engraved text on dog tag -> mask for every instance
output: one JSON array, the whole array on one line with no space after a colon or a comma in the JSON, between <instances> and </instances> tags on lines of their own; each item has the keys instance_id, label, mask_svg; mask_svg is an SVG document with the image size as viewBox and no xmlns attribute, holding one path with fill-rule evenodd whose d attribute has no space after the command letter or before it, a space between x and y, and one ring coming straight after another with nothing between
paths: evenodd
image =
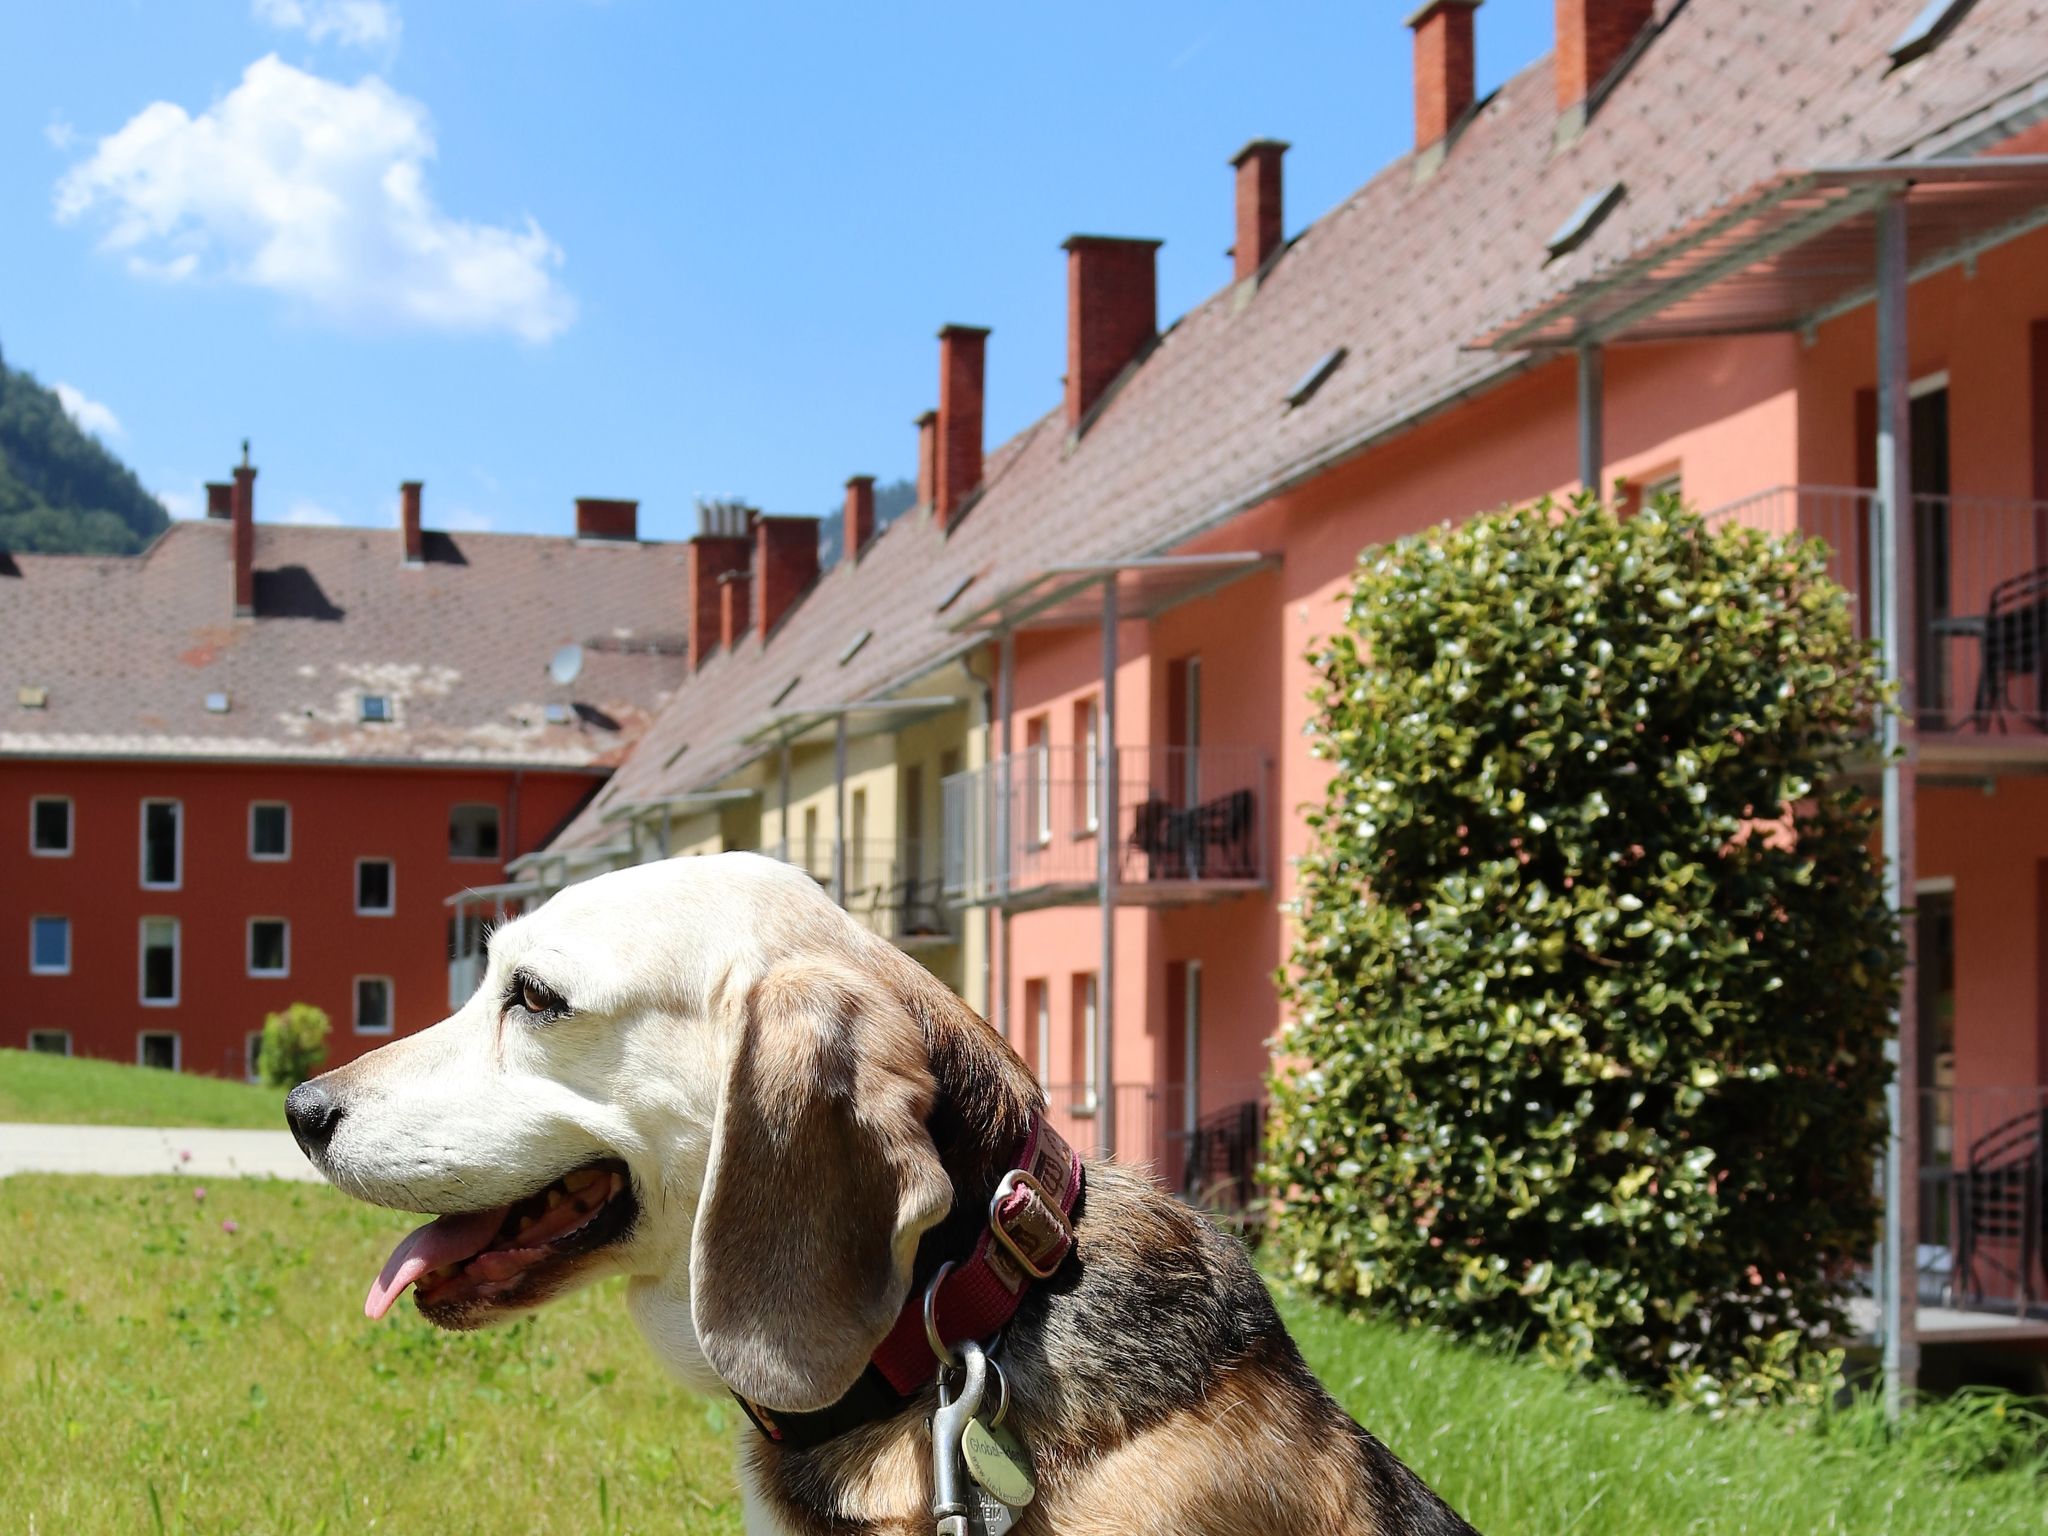
<instances>
[{"instance_id":1,"label":"engraved text on dog tag","mask_svg":"<svg viewBox=\"0 0 2048 1536\"><path fill-rule=\"evenodd\" d=\"M988 1425L977 1416L968 1422L962 1434L961 1450L974 1483L1011 1508L1021 1508L1029 1504L1035 1494L1034 1468L1029 1453L1019 1439L1006 1427Z\"/></svg>"}]
</instances>

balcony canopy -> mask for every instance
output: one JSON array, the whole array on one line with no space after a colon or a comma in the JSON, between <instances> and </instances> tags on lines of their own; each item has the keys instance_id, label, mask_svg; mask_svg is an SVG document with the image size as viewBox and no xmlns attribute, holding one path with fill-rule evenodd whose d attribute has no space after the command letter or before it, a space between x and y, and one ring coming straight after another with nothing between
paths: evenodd
<instances>
[{"instance_id":1,"label":"balcony canopy","mask_svg":"<svg viewBox=\"0 0 2048 1536\"><path fill-rule=\"evenodd\" d=\"M606 809L601 816L602 821L611 822L662 813L674 816L718 809L728 805L750 801L759 795L758 789L737 788L696 791L649 799L625 801Z\"/></svg>"},{"instance_id":2,"label":"balcony canopy","mask_svg":"<svg viewBox=\"0 0 2048 1536\"><path fill-rule=\"evenodd\" d=\"M1644 341L1805 330L1874 299L1875 212L1895 196L1906 210L1910 279L1917 280L2048 223L2048 155L1860 163L1784 174L1721 206L1638 254L1584 280L1476 338L1468 346L1506 352L1574 348L1614 340Z\"/></svg>"},{"instance_id":3,"label":"balcony canopy","mask_svg":"<svg viewBox=\"0 0 2048 1536\"><path fill-rule=\"evenodd\" d=\"M772 712L763 723L742 738L747 744L769 748L832 742L843 719L849 736L876 735L894 733L962 706L962 698L944 696L862 701L838 705L821 705Z\"/></svg>"},{"instance_id":4,"label":"balcony canopy","mask_svg":"<svg viewBox=\"0 0 2048 1536\"><path fill-rule=\"evenodd\" d=\"M1102 585L1116 583L1118 613L1126 619L1147 619L1278 563L1274 556L1254 552L1149 557L1051 566L1016 584L952 624L953 633L991 635L1020 631L1091 627L1103 622Z\"/></svg>"}]
</instances>

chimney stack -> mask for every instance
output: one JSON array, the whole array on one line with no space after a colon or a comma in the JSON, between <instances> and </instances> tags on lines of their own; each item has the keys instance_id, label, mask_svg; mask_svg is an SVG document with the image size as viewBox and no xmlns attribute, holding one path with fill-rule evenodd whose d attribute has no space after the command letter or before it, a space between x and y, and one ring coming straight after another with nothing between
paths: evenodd
<instances>
[{"instance_id":1,"label":"chimney stack","mask_svg":"<svg viewBox=\"0 0 2048 1536\"><path fill-rule=\"evenodd\" d=\"M819 546L818 519L814 517L758 515L754 520L754 622L764 645L773 629L816 579L819 573Z\"/></svg>"},{"instance_id":2,"label":"chimney stack","mask_svg":"<svg viewBox=\"0 0 2048 1536\"><path fill-rule=\"evenodd\" d=\"M940 350L939 402L935 430L933 508L942 527L949 527L982 478L985 358L988 329L949 324L939 332Z\"/></svg>"},{"instance_id":3,"label":"chimney stack","mask_svg":"<svg viewBox=\"0 0 2048 1536\"><path fill-rule=\"evenodd\" d=\"M1160 241L1077 235L1063 243L1068 255L1068 356L1065 398L1067 425L1075 431L1122 372L1157 336L1156 254Z\"/></svg>"},{"instance_id":4,"label":"chimney stack","mask_svg":"<svg viewBox=\"0 0 2048 1536\"><path fill-rule=\"evenodd\" d=\"M637 501L580 497L575 500L577 537L582 539L630 542L637 539Z\"/></svg>"},{"instance_id":5,"label":"chimney stack","mask_svg":"<svg viewBox=\"0 0 2048 1536\"><path fill-rule=\"evenodd\" d=\"M207 500L206 517L215 520L228 520L232 517L233 487L232 482L208 482L205 486Z\"/></svg>"},{"instance_id":6,"label":"chimney stack","mask_svg":"<svg viewBox=\"0 0 2048 1536\"><path fill-rule=\"evenodd\" d=\"M404 562L409 565L419 565L424 561L421 504L423 482L417 481L401 482L401 520L403 535Z\"/></svg>"},{"instance_id":7,"label":"chimney stack","mask_svg":"<svg viewBox=\"0 0 2048 1536\"><path fill-rule=\"evenodd\" d=\"M933 509L936 490L937 414L936 410L928 410L915 419L918 431L917 448L917 505L927 511Z\"/></svg>"},{"instance_id":8,"label":"chimney stack","mask_svg":"<svg viewBox=\"0 0 2048 1536\"><path fill-rule=\"evenodd\" d=\"M242 462L233 468L233 485L231 497L231 540L233 575L233 609L235 617L252 617L254 610L254 553L253 486L258 470L249 462L248 443L244 439Z\"/></svg>"},{"instance_id":9,"label":"chimney stack","mask_svg":"<svg viewBox=\"0 0 2048 1536\"><path fill-rule=\"evenodd\" d=\"M1570 114L1576 122L1583 122L1585 105L1654 16L1655 0L1556 0L1556 35L1555 68L1557 106L1561 114Z\"/></svg>"},{"instance_id":10,"label":"chimney stack","mask_svg":"<svg viewBox=\"0 0 2048 1536\"><path fill-rule=\"evenodd\" d=\"M721 646L730 653L737 645L748 625L750 571L743 567L726 573L719 578L719 633Z\"/></svg>"},{"instance_id":11,"label":"chimney stack","mask_svg":"<svg viewBox=\"0 0 2048 1536\"><path fill-rule=\"evenodd\" d=\"M1475 98L1474 14L1481 0L1428 0L1408 20L1414 35L1414 88L1415 148L1422 151L1444 140L1471 107Z\"/></svg>"},{"instance_id":12,"label":"chimney stack","mask_svg":"<svg viewBox=\"0 0 2048 1536\"><path fill-rule=\"evenodd\" d=\"M743 534L700 533L687 543L688 614L690 666L699 671L721 644L727 645L746 627L745 586L751 543ZM735 576L740 583L738 621L728 631L725 587Z\"/></svg>"},{"instance_id":13,"label":"chimney stack","mask_svg":"<svg viewBox=\"0 0 2048 1536\"><path fill-rule=\"evenodd\" d=\"M1247 144L1230 162L1236 169L1234 281L1242 282L1258 274L1284 241L1282 157L1290 145L1279 140L1257 139Z\"/></svg>"},{"instance_id":14,"label":"chimney stack","mask_svg":"<svg viewBox=\"0 0 2048 1536\"><path fill-rule=\"evenodd\" d=\"M871 475L857 475L847 480L842 532L843 560L857 560L875 533L875 478Z\"/></svg>"}]
</instances>

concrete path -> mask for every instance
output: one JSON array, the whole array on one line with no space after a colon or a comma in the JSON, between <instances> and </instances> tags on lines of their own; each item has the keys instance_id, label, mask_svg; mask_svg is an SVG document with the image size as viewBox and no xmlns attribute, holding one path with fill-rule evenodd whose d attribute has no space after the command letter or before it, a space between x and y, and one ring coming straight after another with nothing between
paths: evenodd
<instances>
[{"instance_id":1,"label":"concrete path","mask_svg":"<svg viewBox=\"0 0 2048 1536\"><path fill-rule=\"evenodd\" d=\"M173 1173L194 1177L270 1176L318 1183L319 1178L288 1132L246 1129L121 1127L0 1123L0 1177L26 1172L132 1175Z\"/></svg>"}]
</instances>

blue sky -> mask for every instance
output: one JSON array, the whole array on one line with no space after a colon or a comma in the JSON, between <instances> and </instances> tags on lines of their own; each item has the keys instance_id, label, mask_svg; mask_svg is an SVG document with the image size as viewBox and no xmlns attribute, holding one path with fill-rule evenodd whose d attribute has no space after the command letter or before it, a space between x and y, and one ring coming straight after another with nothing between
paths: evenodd
<instances>
[{"instance_id":1,"label":"blue sky","mask_svg":"<svg viewBox=\"0 0 2048 1536\"><path fill-rule=\"evenodd\" d=\"M950 320L990 326L988 435L998 442L1055 402L1064 365L1062 238L1075 231L1159 237L1162 323L1227 281L1232 152L1253 136L1286 138L1290 235L1410 146L1409 0L1292 3L707 5L621 0L69 0L1 8L0 350L50 384L180 513L252 438L261 518L390 524L399 480L422 477L429 526L563 531L576 494L639 497L645 537L686 537L694 495L740 496L776 512L828 511L849 473L911 474L915 416L935 402L937 327ZM1482 92L1549 49L1551 0L1490 0L1478 16Z\"/></svg>"}]
</instances>

